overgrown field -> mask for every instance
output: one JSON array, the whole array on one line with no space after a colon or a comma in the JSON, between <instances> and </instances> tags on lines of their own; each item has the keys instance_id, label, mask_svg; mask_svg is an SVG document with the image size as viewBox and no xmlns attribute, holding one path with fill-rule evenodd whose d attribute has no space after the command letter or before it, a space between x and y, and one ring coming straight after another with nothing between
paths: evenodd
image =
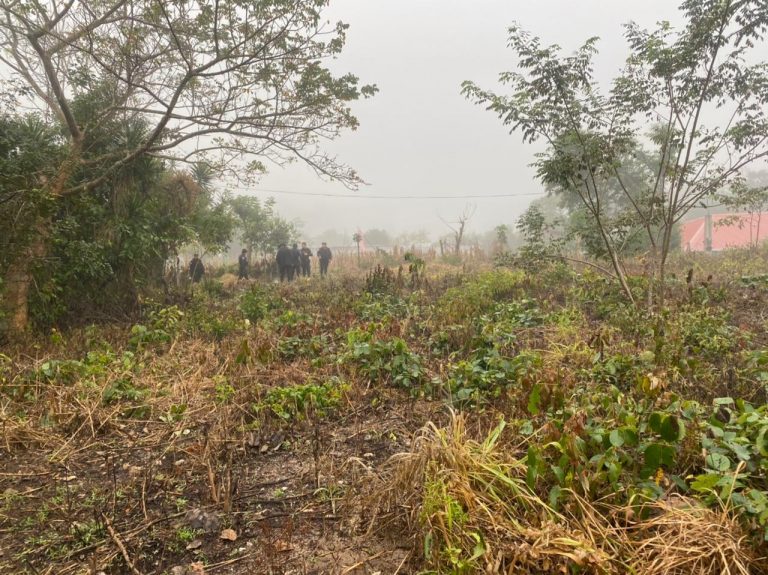
<instances>
[{"instance_id":1,"label":"overgrown field","mask_svg":"<svg viewBox=\"0 0 768 575\"><path fill-rule=\"evenodd\" d=\"M230 289L217 280L199 286L183 306L144 302L142 320L131 326L94 326L49 334L3 350L0 360L0 572L9 574L360 573L537 573L596 574L768 573L768 481L768 334L768 267L764 255L733 254L677 262L666 311L654 314L627 304L617 287L589 271L556 265L535 271L430 265L403 270L380 268L283 285L245 282ZM633 286L642 302L643 284Z\"/></svg>"}]
</instances>

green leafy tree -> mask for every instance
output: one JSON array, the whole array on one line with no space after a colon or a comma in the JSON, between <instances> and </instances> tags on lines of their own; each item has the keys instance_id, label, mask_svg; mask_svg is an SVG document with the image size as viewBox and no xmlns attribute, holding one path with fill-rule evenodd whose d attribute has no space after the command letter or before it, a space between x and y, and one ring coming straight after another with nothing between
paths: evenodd
<instances>
[{"instance_id":1,"label":"green leafy tree","mask_svg":"<svg viewBox=\"0 0 768 575\"><path fill-rule=\"evenodd\" d=\"M593 223L615 275L629 300L636 301L627 281L621 250L628 229L639 228L650 246L649 287L648 299L652 304L654 280L659 281L658 302L662 306L667 258L673 246L676 224L694 207L740 177L742 169L768 155L768 70L764 63L749 64L768 25L768 8L763 0L686 0L680 5L686 22L678 32L663 22L650 32L630 23L625 29L631 51L626 66L606 95L592 76L597 39L591 38L571 56L563 56L558 46L543 46L540 40L514 25L510 30L510 45L517 54L519 71L501 74L501 82L511 88L512 95L498 95L465 81L462 93L497 114L514 131L520 131L527 142L545 140L548 149L536 160L538 177L547 185L576 199ZM619 234L611 233L615 216L623 222ZM605 201L612 193L624 196L621 203ZM625 212L611 213L616 206L629 206ZM653 161L636 161L646 156Z\"/></svg>"},{"instance_id":2,"label":"green leafy tree","mask_svg":"<svg viewBox=\"0 0 768 575\"><path fill-rule=\"evenodd\" d=\"M240 196L230 200L231 208L236 217L237 227L240 233L240 238L250 252L255 251L264 257L273 252L283 243L287 244L296 237L297 231L294 225L280 217L275 208L275 201L271 198L263 202L256 197Z\"/></svg>"},{"instance_id":3,"label":"green leafy tree","mask_svg":"<svg viewBox=\"0 0 768 575\"><path fill-rule=\"evenodd\" d=\"M5 282L0 281L0 304L0 311L0 321L14 325L26 320L28 312L29 286L26 266L19 265L21 258L38 262L40 254L34 249L34 238L41 214L49 213L52 209L46 189L46 183L55 177L54 164L62 152L62 142L55 128L35 115L20 117L0 115L0 228L4 231L0 235L0 276Z\"/></svg>"},{"instance_id":4,"label":"green leafy tree","mask_svg":"<svg viewBox=\"0 0 768 575\"><path fill-rule=\"evenodd\" d=\"M0 270L5 277L14 278L14 254L20 251L39 263L33 270L35 288L14 309L31 302L31 315L37 324L46 327L69 316L84 319L125 313L135 309L141 288L158 286L163 282L166 261L184 244L193 241L204 244L212 251L222 249L231 234L231 215L212 194L212 188L203 189L189 172L169 168L164 161L143 155L114 173L108 180L88 194L75 194L54 202L37 187L54 172L56 154L62 152L59 127L33 118L16 119L7 115L3 120L3 159L0 163L0 216L11 233L3 236ZM146 129L140 122L111 122L89 133L87 160L96 149L99 154L126 147ZM99 93L75 100L73 107L79 121L95 114L106 104ZM44 232L51 238L45 258L31 250L42 220L49 227ZM73 178L89 178L88 169L83 166Z\"/></svg>"},{"instance_id":5,"label":"green leafy tree","mask_svg":"<svg viewBox=\"0 0 768 575\"><path fill-rule=\"evenodd\" d=\"M501 224L494 227L495 240L494 251L497 253L503 253L507 251L509 246L509 227L505 224Z\"/></svg>"},{"instance_id":6,"label":"green leafy tree","mask_svg":"<svg viewBox=\"0 0 768 575\"><path fill-rule=\"evenodd\" d=\"M523 243L518 250L518 260L523 268L533 271L549 263L554 259L559 259L565 242L564 238L557 233L557 222L549 222L540 206L534 201L518 220L516 227L523 239Z\"/></svg>"},{"instance_id":7,"label":"green leafy tree","mask_svg":"<svg viewBox=\"0 0 768 575\"><path fill-rule=\"evenodd\" d=\"M320 141L334 138L342 129L354 129L359 124L348 106L353 100L375 93L375 86L359 86L355 75L333 75L323 63L342 52L347 25L326 26L322 13L326 0L287 1L193 0L118 0L54 3L1 0L0 5L0 61L10 72L0 102L37 107L61 124L63 154L54 161L52 175L41 188L54 204L79 194L93 194L139 158L146 157L179 163L206 161L213 167L245 177L263 172L268 162L280 164L299 159L317 172L353 187L361 181L354 171L323 152ZM93 132L111 133L103 128L116 122L147 127L121 144L99 153L91 145ZM14 264L18 281L7 287L10 302L18 302L28 291L31 279L30 259L18 250ZM110 104L91 115L77 115L76 101L92 93ZM42 215L33 250L43 254L50 250L52 224ZM13 311L12 329L21 330L26 325L25 308Z\"/></svg>"}]
</instances>

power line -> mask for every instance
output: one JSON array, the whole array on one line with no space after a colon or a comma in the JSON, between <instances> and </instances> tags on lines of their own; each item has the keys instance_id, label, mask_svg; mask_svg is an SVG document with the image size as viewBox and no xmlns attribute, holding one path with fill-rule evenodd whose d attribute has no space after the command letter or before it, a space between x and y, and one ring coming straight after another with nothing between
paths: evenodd
<instances>
[{"instance_id":1,"label":"power line","mask_svg":"<svg viewBox=\"0 0 768 575\"><path fill-rule=\"evenodd\" d=\"M352 194L319 193L269 189L255 189L247 188L247 192L274 194L280 194L306 196L365 199L395 199L399 200L410 199L420 200L439 199L473 199L496 198L518 197L533 196L544 196L547 192L530 192L514 194L499 194L477 195L472 194L462 195L452 195L448 196L444 195L417 196L411 195L374 195Z\"/></svg>"}]
</instances>

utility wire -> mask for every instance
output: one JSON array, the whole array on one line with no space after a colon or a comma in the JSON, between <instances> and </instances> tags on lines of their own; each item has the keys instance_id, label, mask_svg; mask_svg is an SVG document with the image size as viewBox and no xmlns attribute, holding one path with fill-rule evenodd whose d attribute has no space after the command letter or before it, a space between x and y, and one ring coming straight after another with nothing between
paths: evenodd
<instances>
[{"instance_id":1,"label":"utility wire","mask_svg":"<svg viewBox=\"0 0 768 575\"><path fill-rule=\"evenodd\" d=\"M353 198L358 199L395 199L399 200L410 199L420 200L437 199L472 199L495 198L517 197L532 196L544 196L547 192L531 192L514 194L464 195L452 195L448 196L440 195L419 196L409 195L374 195L352 194L319 193L268 189L253 189L247 188L246 191L255 193L278 194L323 197Z\"/></svg>"}]
</instances>

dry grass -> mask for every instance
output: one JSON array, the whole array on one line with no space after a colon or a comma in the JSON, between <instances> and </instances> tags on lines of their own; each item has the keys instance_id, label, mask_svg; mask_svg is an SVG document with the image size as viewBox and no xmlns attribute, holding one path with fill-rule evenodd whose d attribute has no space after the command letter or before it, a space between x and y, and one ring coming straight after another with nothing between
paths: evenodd
<instances>
[{"instance_id":1,"label":"dry grass","mask_svg":"<svg viewBox=\"0 0 768 575\"><path fill-rule=\"evenodd\" d=\"M399 522L424 543L428 564L440 572L535 573L567 572L570 567L579 566L582 573L604 574L625 572L612 557L615 553L613 539L606 524L591 521L601 517L597 513L579 518L555 511L525 484L525 463L498 448L504 425L499 425L481 442L467 437L464 415L454 415L445 430L429 424L416 441L411 452L395 455L390 461L379 484L374 487L378 507L385 520Z\"/></svg>"},{"instance_id":2,"label":"dry grass","mask_svg":"<svg viewBox=\"0 0 768 575\"><path fill-rule=\"evenodd\" d=\"M750 551L746 536L739 523L725 511L717 511L705 508L693 500L682 497L675 497L669 500L657 502L652 507L652 517L633 526L630 532L633 545L633 565L636 572L651 575L681 575L694 573L704 575L747 575L753 573L764 572L765 565L760 566Z\"/></svg>"},{"instance_id":3,"label":"dry grass","mask_svg":"<svg viewBox=\"0 0 768 575\"><path fill-rule=\"evenodd\" d=\"M570 493L570 503L561 511L556 511L528 487L525 481L526 464L501 446L503 423L490 432L482 442L469 437L464 416L452 414L450 424L443 429L428 423L409 452L393 455L378 480L373 482L366 505L378 510L370 527L403 529L414 538L414 548L424 548L426 564L439 573L500 573L541 574L548 573L676 575L687 574L724 574L743 575L766 572L751 554L749 544L739 523L726 512L708 510L682 498L654 503L647 508L651 518L627 526L619 524L614 518L633 516L625 509L608 509Z\"/></svg>"}]
</instances>

